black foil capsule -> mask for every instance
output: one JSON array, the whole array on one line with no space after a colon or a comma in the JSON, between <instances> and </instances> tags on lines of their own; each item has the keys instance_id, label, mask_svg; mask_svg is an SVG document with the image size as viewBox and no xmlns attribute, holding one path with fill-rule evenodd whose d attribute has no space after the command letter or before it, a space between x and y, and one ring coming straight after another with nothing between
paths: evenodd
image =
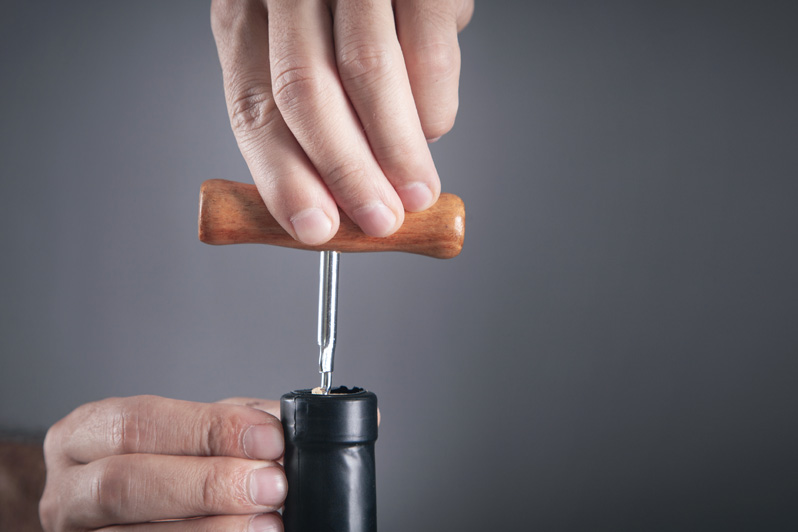
<instances>
[{"instance_id":1,"label":"black foil capsule","mask_svg":"<svg viewBox=\"0 0 798 532\"><path fill-rule=\"evenodd\" d=\"M284 395L281 399L281 418L285 436L285 451L284 464L288 485L288 492L283 513L285 532L376 532L376 490L374 445L377 438L377 396L359 388L338 387L328 395L315 395L309 390L299 390Z\"/></svg>"}]
</instances>

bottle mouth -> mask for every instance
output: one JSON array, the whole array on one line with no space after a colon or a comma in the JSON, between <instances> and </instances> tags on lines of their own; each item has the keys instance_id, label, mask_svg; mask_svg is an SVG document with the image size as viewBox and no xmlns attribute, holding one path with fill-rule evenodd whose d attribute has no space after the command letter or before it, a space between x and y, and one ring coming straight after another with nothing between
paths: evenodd
<instances>
[{"instance_id":1,"label":"bottle mouth","mask_svg":"<svg viewBox=\"0 0 798 532\"><path fill-rule=\"evenodd\" d=\"M314 388L311 390L303 390L299 393L305 393L309 392L313 395L326 395L330 396L335 395L352 395L361 394L365 392L364 388L355 387L349 388L345 386L339 386L330 390L329 394L324 394L323 388L319 387Z\"/></svg>"},{"instance_id":2,"label":"bottle mouth","mask_svg":"<svg viewBox=\"0 0 798 532\"><path fill-rule=\"evenodd\" d=\"M376 394L362 388L338 386L329 395L314 395L310 389L302 389L287 393L281 399L281 417L286 441L292 441L298 445L313 444L361 444L376 441L378 433L378 403Z\"/></svg>"}]
</instances>

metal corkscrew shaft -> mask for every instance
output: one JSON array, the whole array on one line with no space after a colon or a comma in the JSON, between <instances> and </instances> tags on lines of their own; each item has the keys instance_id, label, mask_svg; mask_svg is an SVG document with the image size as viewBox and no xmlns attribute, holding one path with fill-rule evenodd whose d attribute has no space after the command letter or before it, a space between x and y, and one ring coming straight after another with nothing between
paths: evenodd
<instances>
[{"instance_id":1,"label":"metal corkscrew shaft","mask_svg":"<svg viewBox=\"0 0 798 532\"><path fill-rule=\"evenodd\" d=\"M319 371L321 375L321 389L325 395L329 394L333 369L337 327L338 279L340 252L334 251L322 251L320 255L319 300L318 328L319 362Z\"/></svg>"},{"instance_id":2,"label":"metal corkscrew shaft","mask_svg":"<svg viewBox=\"0 0 798 532\"><path fill-rule=\"evenodd\" d=\"M363 252L396 251L419 254L444 259L451 258L459 254L462 248L465 228L465 212L462 200L451 194L442 194L433 206L422 212L406 213L402 227L390 236L379 238L367 235L341 211L339 229L334 237L322 245L308 245L298 241L284 229L268 210L255 185L216 179L205 181L201 187L198 232L201 241L215 245L258 243L303 249L321 251L318 335L319 353L319 370L321 374L321 392L326 395L330 392L336 336L339 252Z\"/></svg>"}]
</instances>

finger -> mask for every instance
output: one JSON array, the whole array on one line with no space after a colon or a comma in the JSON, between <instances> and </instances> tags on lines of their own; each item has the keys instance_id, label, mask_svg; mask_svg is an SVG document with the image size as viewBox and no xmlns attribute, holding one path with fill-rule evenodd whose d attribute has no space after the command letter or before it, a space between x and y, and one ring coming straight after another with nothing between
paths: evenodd
<instances>
[{"instance_id":1,"label":"finger","mask_svg":"<svg viewBox=\"0 0 798 532\"><path fill-rule=\"evenodd\" d=\"M272 415L277 419L280 419L280 410L281 406L280 401L268 400L255 398L239 397L232 397L219 401L219 403L228 404L234 404L241 405L260 410ZM284 462L282 457L276 461L283 466Z\"/></svg>"},{"instance_id":2,"label":"finger","mask_svg":"<svg viewBox=\"0 0 798 532\"><path fill-rule=\"evenodd\" d=\"M424 136L408 78L400 45L397 38L391 0L347 0L334 3L334 25L337 66L345 90L356 111L378 163L402 200L405 209L409 211L425 210L435 202L440 192L440 181Z\"/></svg>"},{"instance_id":3,"label":"finger","mask_svg":"<svg viewBox=\"0 0 798 532\"><path fill-rule=\"evenodd\" d=\"M279 420L263 411L241 405L196 403L153 396L137 396L126 398L112 398L84 405L73 412L59 424L60 435L45 442L53 453L61 452L76 463L87 463L107 456L137 453L150 453L174 455L221 456L275 460L283 453L283 433Z\"/></svg>"},{"instance_id":4,"label":"finger","mask_svg":"<svg viewBox=\"0 0 798 532\"><path fill-rule=\"evenodd\" d=\"M286 231L296 239L310 245L319 245L330 239L338 231L339 217L337 205L318 173L293 136L276 106L272 93L269 63L268 23L264 6L256 0L234 2L214 1L212 5L212 25L223 73L226 100L232 128L238 144L260 193L269 211Z\"/></svg>"},{"instance_id":5,"label":"finger","mask_svg":"<svg viewBox=\"0 0 798 532\"><path fill-rule=\"evenodd\" d=\"M449 131L453 126L459 102L458 91L460 68L460 51L456 33L466 25L473 10L473 0L455 0L436 2L420 0L408 0L396 3L397 30L408 71L410 82L424 133L427 139L434 141Z\"/></svg>"},{"instance_id":6,"label":"finger","mask_svg":"<svg viewBox=\"0 0 798 532\"><path fill-rule=\"evenodd\" d=\"M82 466L75 466L65 473L69 496L69 515L65 517L66 523L74 528L98 528L112 524L131 524L157 520L216 515L248 515L275 511L283 505L287 489L287 483L282 467L272 462L222 457L193 457L140 454L108 457Z\"/></svg>"},{"instance_id":7,"label":"finger","mask_svg":"<svg viewBox=\"0 0 798 532\"><path fill-rule=\"evenodd\" d=\"M314 0L268 0L270 63L274 98L282 117L324 181L338 204L368 235L380 237L390 235L399 228L404 218L404 210L400 199L375 159L357 116L339 80L335 62L331 15L325 3Z\"/></svg>"},{"instance_id":8,"label":"finger","mask_svg":"<svg viewBox=\"0 0 798 532\"><path fill-rule=\"evenodd\" d=\"M217 516L175 521L112 526L103 528L95 532L216 532L220 531L231 532L283 532L283 525L280 516L274 513L251 516Z\"/></svg>"},{"instance_id":9,"label":"finger","mask_svg":"<svg viewBox=\"0 0 798 532\"><path fill-rule=\"evenodd\" d=\"M259 399L260 398L236 397L232 397L219 401L219 403L226 404L236 404L258 409L268 413L280 420L280 401Z\"/></svg>"}]
</instances>

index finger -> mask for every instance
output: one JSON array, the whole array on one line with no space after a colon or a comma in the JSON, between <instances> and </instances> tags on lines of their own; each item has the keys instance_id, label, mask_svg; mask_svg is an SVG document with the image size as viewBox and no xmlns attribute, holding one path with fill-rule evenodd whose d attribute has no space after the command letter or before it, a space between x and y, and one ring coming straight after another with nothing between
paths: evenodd
<instances>
[{"instance_id":1,"label":"index finger","mask_svg":"<svg viewBox=\"0 0 798 532\"><path fill-rule=\"evenodd\" d=\"M224 456L268 460L277 460L283 454L283 434L280 422L273 416L261 410L241 405L216 403L210 404L184 401L153 396L138 396L125 398L112 398L79 407L51 429L45 441L45 452L49 454L62 453L73 462L86 463L113 455L144 453L195 456Z\"/></svg>"}]
</instances>

